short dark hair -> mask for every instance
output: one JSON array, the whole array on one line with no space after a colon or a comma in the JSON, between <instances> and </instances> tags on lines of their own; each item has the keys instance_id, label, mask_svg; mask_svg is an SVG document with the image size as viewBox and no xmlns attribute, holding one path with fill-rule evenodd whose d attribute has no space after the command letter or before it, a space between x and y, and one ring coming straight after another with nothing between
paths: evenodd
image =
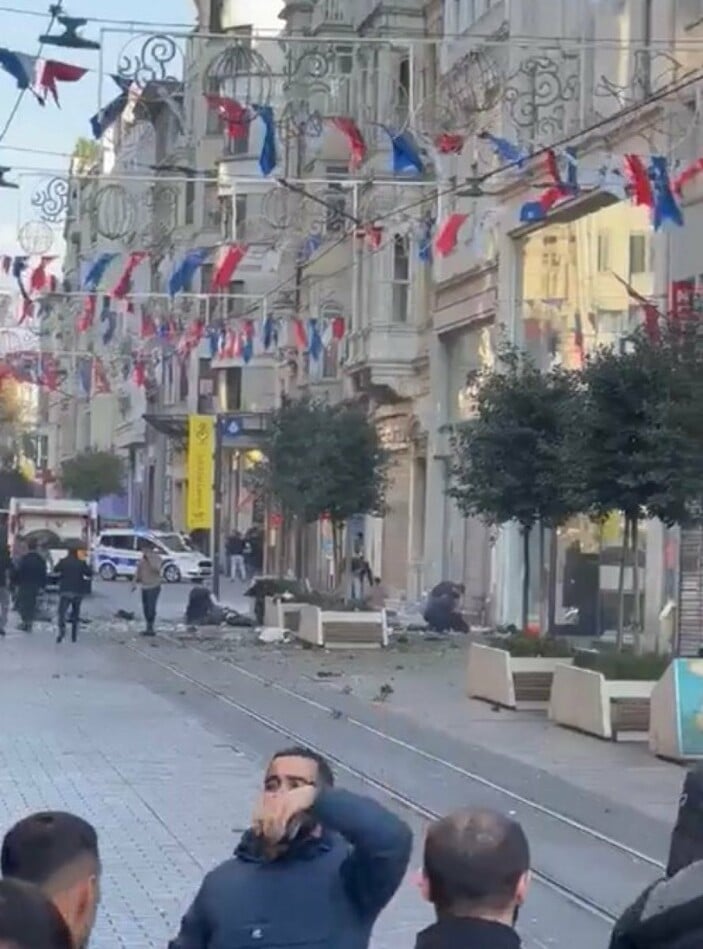
<instances>
[{"instance_id":1,"label":"short dark hair","mask_svg":"<svg viewBox=\"0 0 703 949\"><path fill-rule=\"evenodd\" d=\"M499 813L488 810L468 809L448 815L431 825L426 836L424 855L424 870L429 886L431 900L439 912L450 913L459 910L489 910L502 911L510 905L521 877L529 870L530 858L528 841L520 824Z\"/></svg>"},{"instance_id":2,"label":"short dark hair","mask_svg":"<svg viewBox=\"0 0 703 949\"><path fill-rule=\"evenodd\" d=\"M0 885L0 949L73 949L71 934L63 918L52 902L35 886L15 880L1 880Z\"/></svg>"},{"instance_id":3,"label":"short dark hair","mask_svg":"<svg viewBox=\"0 0 703 949\"><path fill-rule=\"evenodd\" d=\"M97 833L91 824L76 815L62 812L40 812L21 820L10 829L4 838L0 855L0 866L3 877L17 879L43 887L57 875L82 857L89 856L99 860L99 854Z\"/></svg>"},{"instance_id":4,"label":"short dark hair","mask_svg":"<svg viewBox=\"0 0 703 949\"><path fill-rule=\"evenodd\" d=\"M322 755L310 749L303 746L292 746L278 751L272 756L271 761L286 757L296 757L301 758L315 762L317 766L320 784L325 787L330 787L334 786L334 775L330 765Z\"/></svg>"}]
</instances>

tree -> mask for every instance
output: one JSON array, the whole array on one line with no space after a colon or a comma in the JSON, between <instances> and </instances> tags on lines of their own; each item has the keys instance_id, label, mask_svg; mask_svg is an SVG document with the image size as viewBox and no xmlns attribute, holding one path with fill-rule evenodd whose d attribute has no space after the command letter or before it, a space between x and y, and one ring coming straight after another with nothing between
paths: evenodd
<instances>
[{"instance_id":1,"label":"tree","mask_svg":"<svg viewBox=\"0 0 703 949\"><path fill-rule=\"evenodd\" d=\"M63 488L71 497L94 501L112 495L122 495L124 491L124 461L120 456L108 451L88 451L80 454L62 464L60 480Z\"/></svg>"},{"instance_id":2,"label":"tree","mask_svg":"<svg viewBox=\"0 0 703 949\"><path fill-rule=\"evenodd\" d=\"M9 506L9 502L12 497L33 497L35 493L34 485L16 466L13 456L9 456L0 462L0 508L7 509Z\"/></svg>"},{"instance_id":3,"label":"tree","mask_svg":"<svg viewBox=\"0 0 703 949\"><path fill-rule=\"evenodd\" d=\"M339 562L341 529L349 516L382 511L387 481L388 457L382 446L375 426L361 406L348 402L333 405L307 398L286 401L272 415L260 479L279 506L285 518L294 520L298 528L328 515L331 520L335 537L335 560ZM302 566L302 555L298 549L298 567ZM302 543L302 534L298 529L298 543Z\"/></svg>"},{"instance_id":4,"label":"tree","mask_svg":"<svg viewBox=\"0 0 703 949\"><path fill-rule=\"evenodd\" d=\"M689 369L681 365L677 368L679 346L672 340L652 341L636 333L623 350L603 347L591 356L584 370L586 398L581 435L579 441L587 510L595 519L603 519L616 510L622 514L624 522L618 585L618 647L622 646L625 621L625 571L629 558L632 562L633 628L638 641L641 628L641 613L639 571L639 525L644 516L658 517L670 524L686 519L690 501L701 482L701 472L694 472L691 435L685 431L684 417L690 411L682 405L690 391Z\"/></svg>"},{"instance_id":5,"label":"tree","mask_svg":"<svg viewBox=\"0 0 703 949\"><path fill-rule=\"evenodd\" d=\"M477 413L475 418L456 427L452 437L453 458L450 470L450 495L465 516L478 516L493 524L501 525L515 520L519 524L523 543L522 626L526 628L529 617L530 560L530 536L536 524L556 527L579 511L582 499L578 467L571 456L574 444L569 432L579 428L582 402L578 375L557 367L543 374L528 357L512 346L504 345L498 354L498 369L489 373L477 373L469 382L477 387Z\"/></svg>"}]
</instances>

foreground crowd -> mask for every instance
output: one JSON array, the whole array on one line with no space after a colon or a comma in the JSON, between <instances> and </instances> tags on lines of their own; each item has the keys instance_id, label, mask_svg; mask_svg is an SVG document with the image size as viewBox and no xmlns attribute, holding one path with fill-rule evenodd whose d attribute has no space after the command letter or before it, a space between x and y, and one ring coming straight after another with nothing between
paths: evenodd
<instances>
[{"instance_id":1,"label":"foreground crowd","mask_svg":"<svg viewBox=\"0 0 703 949\"><path fill-rule=\"evenodd\" d=\"M263 791L251 825L231 857L206 876L169 949L232 949L277 947L367 949L376 918L394 895L407 871L413 839L407 824L373 800L335 787L332 771L322 756L301 747L277 752L265 772ZM416 949L519 949L520 939L514 927L528 894L531 867L528 841L519 823L493 811L466 809L431 823L425 836L421 891L435 909L436 922L417 936ZM82 818L62 812L44 812L24 818L7 833L2 846L0 894L0 949L86 949L100 901L100 858L97 831ZM686 949L703 946L703 771L688 774L673 838L666 878L650 887L619 920L611 939L611 949Z\"/></svg>"}]
</instances>

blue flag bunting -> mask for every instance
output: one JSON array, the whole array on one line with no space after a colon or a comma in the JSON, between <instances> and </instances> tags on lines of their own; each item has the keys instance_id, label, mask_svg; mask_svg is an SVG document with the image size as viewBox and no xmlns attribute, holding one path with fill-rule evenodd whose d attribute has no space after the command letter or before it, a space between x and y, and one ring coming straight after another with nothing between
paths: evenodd
<instances>
[{"instance_id":1,"label":"blue flag bunting","mask_svg":"<svg viewBox=\"0 0 703 949\"><path fill-rule=\"evenodd\" d=\"M662 156L653 156L650 163L649 172L654 195L653 224L655 231L659 231L665 223L670 222L678 226L683 226L684 222L682 210L677 203L673 193L669 176L667 159Z\"/></svg>"},{"instance_id":2,"label":"blue flag bunting","mask_svg":"<svg viewBox=\"0 0 703 949\"><path fill-rule=\"evenodd\" d=\"M112 74L112 78L121 90L120 94L90 118L90 122L93 135L96 140L100 139L107 129L113 125L125 110L129 102L129 92L131 81Z\"/></svg>"},{"instance_id":3,"label":"blue flag bunting","mask_svg":"<svg viewBox=\"0 0 703 949\"><path fill-rule=\"evenodd\" d=\"M106 345L110 343L114 337L117 326L117 318L116 314L110 307L110 297L106 295L103 299L103 303L100 315L100 323L105 325L102 337L102 342Z\"/></svg>"},{"instance_id":4,"label":"blue flag bunting","mask_svg":"<svg viewBox=\"0 0 703 949\"><path fill-rule=\"evenodd\" d=\"M397 133L387 128L385 130L391 139L392 147L392 164L394 173L399 174L408 171L423 172L424 166L420 153L417 146L412 139L409 133L405 132Z\"/></svg>"},{"instance_id":5,"label":"blue flag bunting","mask_svg":"<svg viewBox=\"0 0 703 949\"><path fill-rule=\"evenodd\" d=\"M267 316L263 324L263 343L265 350L269 350L276 339L275 321L272 316Z\"/></svg>"},{"instance_id":6,"label":"blue flag bunting","mask_svg":"<svg viewBox=\"0 0 703 949\"><path fill-rule=\"evenodd\" d=\"M263 121L265 128L265 132L259 159L259 164L261 171L264 176L269 176L276 166L277 162L276 136L274 115L272 107L268 106L259 105L253 107L254 111Z\"/></svg>"},{"instance_id":7,"label":"blue flag bunting","mask_svg":"<svg viewBox=\"0 0 703 949\"><path fill-rule=\"evenodd\" d=\"M323 349L323 345L319 327L319 319L309 319L309 330L308 334L309 340L309 354L312 359L317 362L320 358Z\"/></svg>"},{"instance_id":8,"label":"blue flag bunting","mask_svg":"<svg viewBox=\"0 0 703 949\"><path fill-rule=\"evenodd\" d=\"M36 57L20 53L4 48L0 48L0 67L12 76L16 81L18 89L24 91L30 89L35 79Z\"/></svg>"},{"instance_id":9,"label":"blue flag bunting","mask_svg":"<svg viewBox=\"0 0 703 949\"><path fill-rule=\"evenodd\" d=\"M89 292L93 293L97 291L99 285L111 263L119 256L115 253L101 253L88 267L83 282L83 289Z\"/></svg>"},{"instance_id":10,"label":"blue flag bunting","mask_svg":"<svg viewBox=\"0 0 703 949\"><path fill-rule=\"evenodd\" d=\"M202 265L208 257L209 250L205 248L199 248L189 252L183 259L174 269L168 281L168 292L172 296L186 289L190 281L196 272Z\"/></svg>"},{"instance_id":11,"label":"blue flag bunting","mask_svg":"<svg viewBox=\"0 0 703 949\"><path fill-rule=\"evenodd\" d=\"M503 138L494 135L488 132L484 132L479 135L479 138L486 140L492 145L497 156L507 163L516 164L521 167L524 163L528 155L525 149Z\"/></svg>"},{"instance_id":12,"label":"blue flag bunting","mask_svg":"<svg viewBox=\"0 0 703 949\"><path fill-rule=\"evenodd\" d=\"M91 396L92 370L92 357L80 356L77 360L76 370L77 380L81 390L86 397Z\"/></svg>"},{"instance_id":13,"label":"blue flag bunting","mask_svg":"<svg viewBox=\"0 0 703 949\"><path fill-rule=\"evenodd\" d=\"M432 244L433 234L433 220L429 217L424 221L422 231L420 235L418 254L420 261L424 263L431 263L433 258Z\"/></svg>"}]
</instances>

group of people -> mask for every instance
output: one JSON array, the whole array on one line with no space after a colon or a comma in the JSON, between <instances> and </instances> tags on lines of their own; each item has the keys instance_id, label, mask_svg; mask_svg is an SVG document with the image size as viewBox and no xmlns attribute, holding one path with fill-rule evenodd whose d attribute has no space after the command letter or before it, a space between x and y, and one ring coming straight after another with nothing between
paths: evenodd
<instances>
[{"instance_id":1,"label":"group of people","mask_svg":"<svg viewBox=\"0 0 703 949\"><path fill-rule=\"evenodd\" d=\"M253 526L244 535L238 530L234 530L228 537L225 545L227 558L228 574L231 580L241 579L245 583L263 568L263 538L260 528Z\"/></svg>"},{"instance_id":2,"label":"group of people","mask_svg":"<svg viewBox=\"0 0 703 949\"><path fill-rule=\"evenodd\" d=\"M168 949L227 949L240 946L367 949L376 920L403 881L412 853L412 832L406 823L374 800L336 787L332 770L323 756L301 746L279 750L268 764L251 824L234 849L233 855L206 875ZM523 827L509 816L489 810L467 808L434 821L426 831L420 890L435 911L435 922L416 936L415 949L519 949L520 939L515 927L530 886L530 848ZM0 914L0 949L86 949L100 902L101 864L96 830L88 822L69 813L37 813L19 822L6 834L1 851ZM703 837L700 833L703 771L689 775L673 837L666 878L650 886L618 920L609 949L688 949L703 944Z\"/></svg>"},{"instance_id":3,"label":"group of people","mask_svg":"<svg viewBox=\"0 0 703 949\"><path fill-rule=\"evenodd\" d=\"M6 541L0 540L0 638L6 635L10 611L13 604L20 617L20 630L30 633L36 621L40 599L47 586L49 575L49 558L40 551L37 542L31 538L11 551ZM92 573L90 564L80 557L77 549L70 549L52 570L58 583L57 642L63 643L70 625L71 641L76 643L81 620L81 607ZM162 582L162 563L160 555L155 550L145 550L139 563L133 583L133 589L139 586L141 590L143 611L146 624L144 635L155 636L156 610Z\"/></svg>"}]
</instances>

